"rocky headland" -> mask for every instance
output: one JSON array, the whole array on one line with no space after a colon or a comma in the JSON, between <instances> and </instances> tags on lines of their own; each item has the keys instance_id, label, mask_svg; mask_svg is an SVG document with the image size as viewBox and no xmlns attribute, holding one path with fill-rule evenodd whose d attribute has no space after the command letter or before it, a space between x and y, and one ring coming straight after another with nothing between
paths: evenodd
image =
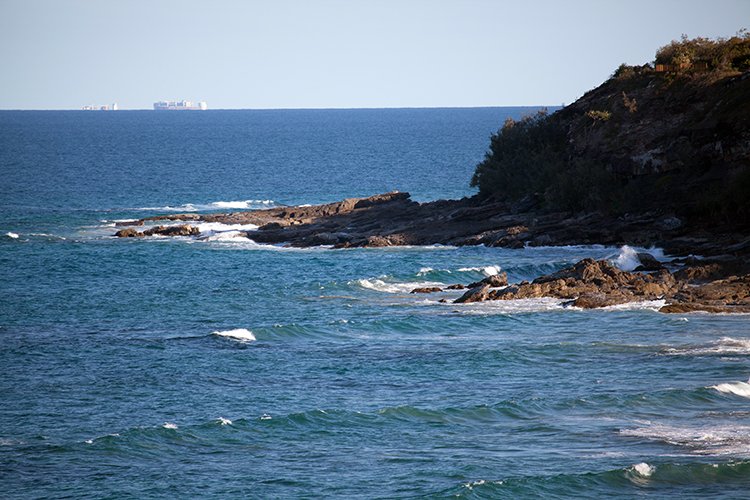
<instances>
[{"instance_id":1,"label":"rocky headland","mask_svg":"<svg viewBox=\"0 0 750 500\"><path fill-rule=\"evenodd\" d=\"M471 198L416 203L408 193L394 192L314 206L294 206L226 213L161 215L123 224L117 237L141 237L153 235L202 237L195 223L253 224L259 228L244 234L255 242L303 247L329 245L337 248L443 244L506 247L597 244L659 247L673 257L669 271L648 255L638 255L643 267L633 272L619 270L606 261L583 260L572 267L537 279L510 285L495 276L491 282L469 284L469 289L457 302L543 297L565 298L572 307L592 308L645 300L665 299L664 312L750 312L750 46L750 36L721 40L681 40L660 49L653 64L620 67L608 81L556 113L507 121L493 138L484 161L478 165L472 182L480 192ZM434 288L414 291L420 293L440 292Z\"/></svg>"}]
</instances>

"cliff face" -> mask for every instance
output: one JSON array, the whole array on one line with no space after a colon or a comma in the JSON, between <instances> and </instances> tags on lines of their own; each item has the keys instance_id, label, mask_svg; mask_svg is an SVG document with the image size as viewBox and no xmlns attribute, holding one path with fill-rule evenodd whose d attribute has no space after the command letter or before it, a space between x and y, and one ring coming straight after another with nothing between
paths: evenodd
<instances>
[{"instance_id":1,"label":"cliff face","mask_svg":"<svg viewBox=\"0 0 750 500\"><path fill-rule=\"evenodd\" d=\"M658 73L648 67L631 68L622 75L612 78L556 114L554 118L560 126L566 129L571 154L591 158L618 175L632 177L691 169L698 174L714 169L723 171L722 175L750 164L750 72L725 77L712 73Z\"/></svg>"},{"instance_id":2,"label":"cliff face","mask_svg":"<svg viewBox=\"0 0 750 500\"><path fill-rule=\"evenodd\" d=\"M478 165L472 183L479 187L481 197L542 211L601 212L616 216L628 214L676 214L692 224L705 225L728 224L734 228L748 228L750 214L750 55L741 55L722 63L718 56L708 62L699 61L682 69L674 64L636 67L620 66L614 76L573 103L551 115L531 117L515 122L509 120L493 138L484 161ZM714 54L750 54L749 38L707 43ZM690 48L694 41L675 43L678 49Z\"/></svg>"}]
</instances>

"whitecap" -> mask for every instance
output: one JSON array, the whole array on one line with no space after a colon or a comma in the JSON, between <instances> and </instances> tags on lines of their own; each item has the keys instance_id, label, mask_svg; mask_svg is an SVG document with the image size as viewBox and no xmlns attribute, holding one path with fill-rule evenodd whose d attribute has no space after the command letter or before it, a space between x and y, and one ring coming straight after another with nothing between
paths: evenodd
<instances>
[{"instance_id":1,"label":"whitecap","mask_svg":"<svg viewBox=\"0 0 750 500\"><path fill-rule=\"evenodd\" d=\"M704 345L692 345L668 348L663 351L666 355L694 355L698 356L705 355L750 355L750 339L738 339L730 337L723 337L718 340Z\"/></svg>"},{"instance_id":2,"label":"whitecap","mask_svg":"<svg viewBox=\"0 0 750 500\"><path fill-rule=\"evenodd\" d=\"M12 232L6 232L6 236L12 239L17 239L19 238L19 234Z\"/></svg>"},{"instance_id":3,"label":"whitecap","mask_svg":"<svg viewBox=\"0 0 750 500\"><path fill-rule=\"evenodd\" d=\"M457 307L454 311L462 314L475 315L508 314L520 313L543 312L559 310L563 310L563 304L564 300L551 298L531 298L529 299L497 300L462 304L447 303L446 305Z\"/></svg>"},{"instance_id":4,"label":"whitecap","mask_svg":"<svg viewBox=\"0 0 750 500\"><path fill-rule=\"evenodd\" d=\"M270 414L264 413L260 418L260 420L271 420L272 418Z\"/></svg>"},{"instance_id":5,"label":"whitecap","mask_svg":"<svg viewBox=\"0 0 750 500\"><path fill-rule=\"evenodd\" d=\"M229 224L214 222L200 222L193 225L199 229L201 233L212 233L228 231L252 231L258 229L258 226L254 224Z\"/></svg>"},{"instance_id":6,"label":"whitecap","mask_svg":"<svg viewBox=\"0 0 750 500\"><path fill-rule=\"evenodd\" d=\"M226 425L232 425L233 422L229 419L222 417L218 417L217 421L223 426Z\"/></svg>"},{"instance_id":7,"label":"whitecap","mask_svg":"<svg viewBox=\"0 0 750 500\"><path fill-rule=\"evenodd\" d=\"M638 256L638 253L647 253L651 255L658 261L665 261L666 258L662 249L654 247L649 249L634 247L627 245L623 245L616 256L610 256L609 259L615 266L624 271L633 271L642 264Z\"/></svg>"},{"instance_id":8,"label":"whitecap","mask_svg":"<svg viewBox=\"0 0 750 500\"><path fill-rule=\"evenodd\" d=\"M387 282L382 279L360 279L348 283L350 284L354 284L366 289L388 293L409 293L416 288L431 287L441 287L446 285L440 282L427 281L417 282Z\"/></svg>"},{"instance_id":9,"label":"whitecap","mask_svg":"<svg viewBox=\"0 0 750 500\"><path fill-rule=\"evenodd\" d=\"M275 205L275 202L272 200L257 200L249 199L251 200L229 201L217 201L210 204L213 207L220 208L243 209L248 209L253 208L259 206L266 206Z\"/></svg>"},{"instance_id":10,"label":"whitecap","mask_svg":"<svg viewBox=\"0 0 750 500\"><path fill-rule=\"evenodd\" d=\"M637 255L638 251L627 245L621 247L619 254L614 258L613 263L615 266L624 271L632 271L642 264L641 263Z\"/></svg>"},{"instance_id":11,"label":"whitecap","mask_svg":"<svg viewBox=\"0 0 750 500\"><path fill-rule=\"evenodd\" d=\"M137 207L133 210L139 211L154 211L177 212L187 212L208 211L220 209L243 209L268 208L277 204L272 200L261 200L249 199L247 200L217 201L205 204L191 203L186 203L181 205L171 206L173 205Z\"/></svg>"},{"instance_id":12,"label":"whitecap","mask_svg":"<svg viewBox=\"0 0 750 500\"><path fill-rule=\"evenodd\" d=\"M750 455L750 427L741 425L725 425L713 426L709 425L697 426L677 426L657 424L649 424L644 427L620 430L620 435L665 442L665 443L685 448L692 453L702 455Z\"/></svg>"},{"instance_id":13,"label":"whitecap","mask_svg":"<svg viewBox=\"0 0 750 500\"><path fill-rule=\"evenodd\" d=\"M632 470L637 474L642 477L647 478L651 476L654 472L656 468L644 462L642 462L632 466Z\"/></svg>"},{"instance_id":14,"label":"whitecap","mask_svg":"<svg viewBox=\"0 0 750 500\"><path fill-rule=\"evenodd\" d=\"M231 338L239 341L246 342L254 341L257 339L252 332L246 329L242 328L229 330L223 331L215 331L211 333L214 335Z\"/></svg>"},{"instance_id":15,"label":"whitecap","mask_svg":"<svg viewBox=\"0 0 750 500\"><path fill-rule=\"evenodd\" d=\"M666 300L660 299L658 300L653 300L630 302L603 307L602 310L618 311L619 310L650 310L657 311L666 304Z\"/></svg>"},{"instance_id":16,"label":"whitecap","mask_svg":"<svg viewBox=\"0 0 750 500\"><path fill-rule=\"evenodd\" d=\"M738 381L739 382L725 383L719 384L708 387L722 393L732 394L747 398L750 398L750 383Z\"/></svg>"},{"instance_id":17,"label":"whitecap","mask_svg":"<svg viewBox=\"0 0 750 500\"><path fill-rule=\"evenodd\" d=\"M488 277L499 274L501 267L494 265L488 265L490 266L476 267L463 267L458 269L459 272L480 272Z\"/></svg>"},{"instance_id":18,"label":"whitecap","mask_svg":"<svg viewBox=\"0 0 750 500\"><path fill-rule=\"evenodd\" d=\"M163 428L168 429L174 430L178 429L178 426L176 424L168 422L165 422L162 426Z\"/></svg>"},{"instance_id":19,"label":"whitecap","mask_svg":"<svg viewBox=\"0 0 750 500\"><path fill-rule=\"evenodd\" d=\"M423 267L421 268L420 268L417 274L419 276L424 275L430 272L434 271L434 269L430 267Z\"/></svg>"}]
</instances>

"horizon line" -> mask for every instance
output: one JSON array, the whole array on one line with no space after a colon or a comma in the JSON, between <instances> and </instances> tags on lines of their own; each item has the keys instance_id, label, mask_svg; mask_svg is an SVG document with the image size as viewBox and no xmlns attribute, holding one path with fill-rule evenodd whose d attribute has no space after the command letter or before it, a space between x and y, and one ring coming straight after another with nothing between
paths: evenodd
<instances>
[{"instance_id":1,"label":"horizon line","mask_svg":"<svg viewBox=\"0 0 750 500\"><path fill-rule=\"evenodd\" d=\"M364 107L305 107L253 108L209 108L205 110L162 110L165 111L273 111L296 111L329 110L333 111L338 110L398 110L421 109L477 109L500 108L557 108L564 107L567 103L560 103L555 105L541 104L493 105L449 106L394 106L372 107L368 106ZM86 110L79 108L0 108L0 112L5 111L83 111L92 112L96 111L105 112L138 111L158 111L151 108L122 108L115 110Z\"/></svg>"}]
</instances>

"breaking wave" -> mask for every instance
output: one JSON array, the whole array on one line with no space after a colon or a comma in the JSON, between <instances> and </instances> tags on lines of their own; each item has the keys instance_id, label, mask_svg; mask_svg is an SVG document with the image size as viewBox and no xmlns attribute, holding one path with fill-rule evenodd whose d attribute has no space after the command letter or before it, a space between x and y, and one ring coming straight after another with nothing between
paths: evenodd
<instances>
[{"instance_id":1,"label":"breaking wave","mask_svg":"<svg viewBox=\"0 0 750 500\"><path fill-rule=\"evenodd\" d=\"M750 382L745 382L737 381L739 382L723 383L708 387L722 393L732 394L747 398L750 398Z\"/></svg>"},{"instance_id":2,"label":"breaking wave","mask_svg":"<svg viewBox=\"0 0 750 500\"><path fill-rule=\"evenodd\" d=\"M194 212L209 211L223 209L261 209L274 207L279 205L274 200L260 200L248 199L250 200L226 201L218 201L205 204L198 204L188 203L174 206L170 205L162 206L140 207L132 209L136 211L154 211L177 212Z\"/></svg>"},{"instance_id":3,"label":"breaking wave","mask_svg":"<svg viewBox=\"0 0 750 500\"><path fill-rule=\"evenodd\" d=\"M256 339L255 335L250 331L246 329L242 328L229 330L223 331L216 331L212 332L213 335L230 338L239 341L244 342L248 342L255 341Z\"/></svg>"},{"instance_id":4,"label":"breaking wave","mask_svg":"<svg viewBox=\"0 0 750 500\"><path fill-rule=\"evenodd\" d=\"M391 282L375 278L368 279L359 279L348 283L358 286L362 288L381 292L397 294L407 294L416 288L429 287L442 287L446 285L441 282L429 281L407 282Z\"/></svg>"},{"instance_id":5,"label":"breaking wave","mask_svg":"<svg viewBox=\"0 0 750 500\"><path fill-rule=\"evenodd\" d=\"M652 464L641 462L626 467L596 472L583 472L553 475L517 476L494 480L482 479L465 482L454 488L427 496L467 498L582 498L600 498L611 495L618 498L632 498L652 494L658 498L661 490L663 496L675 497L704 498L707 491L719 491L732 498L744 497L750 482L750 461L730 462L724 463L662 463Z\"/></svg>"},{"instance_id":6,"label":"breaking wave","mask_svg":"<svg viewBox=\"0 0 750 500\"><path fill-rule=\"evenodd\" d=\"M740 425L716 425L680 426L648 423L646 426L629 429L620 429L620 435L658 441L686 449L689 453L699 455L715 455L750 456L750 426Z\"/></svg>"},{"instance_id":7,"label":"breaking wave","mask_svg":"<svg viewBox=\"0 0 750 500\"><path fill-rule=\"evenodd\" d=\"M662 354L679 356L680 355L705 356L718 355L750 355L750 339L739 339L728 337L723 337L718 340L704 345L689 345L664 349Z\"/></svg>"},{"instance_id":8,"label":"breaking wave","mask_svg":"<svg viewBox=\"0 0 750 500\"><path fill-rule=\"evenodd\" d=\"M638 256L638 253L649 253L656 259L660 261L666 260L662 250L658 248L645 249L632 247L625 245L620 248L619 254L610 257L610 259L615 266L624 271L633 271L642 264Z\"/></svg>"}]
</instances>

